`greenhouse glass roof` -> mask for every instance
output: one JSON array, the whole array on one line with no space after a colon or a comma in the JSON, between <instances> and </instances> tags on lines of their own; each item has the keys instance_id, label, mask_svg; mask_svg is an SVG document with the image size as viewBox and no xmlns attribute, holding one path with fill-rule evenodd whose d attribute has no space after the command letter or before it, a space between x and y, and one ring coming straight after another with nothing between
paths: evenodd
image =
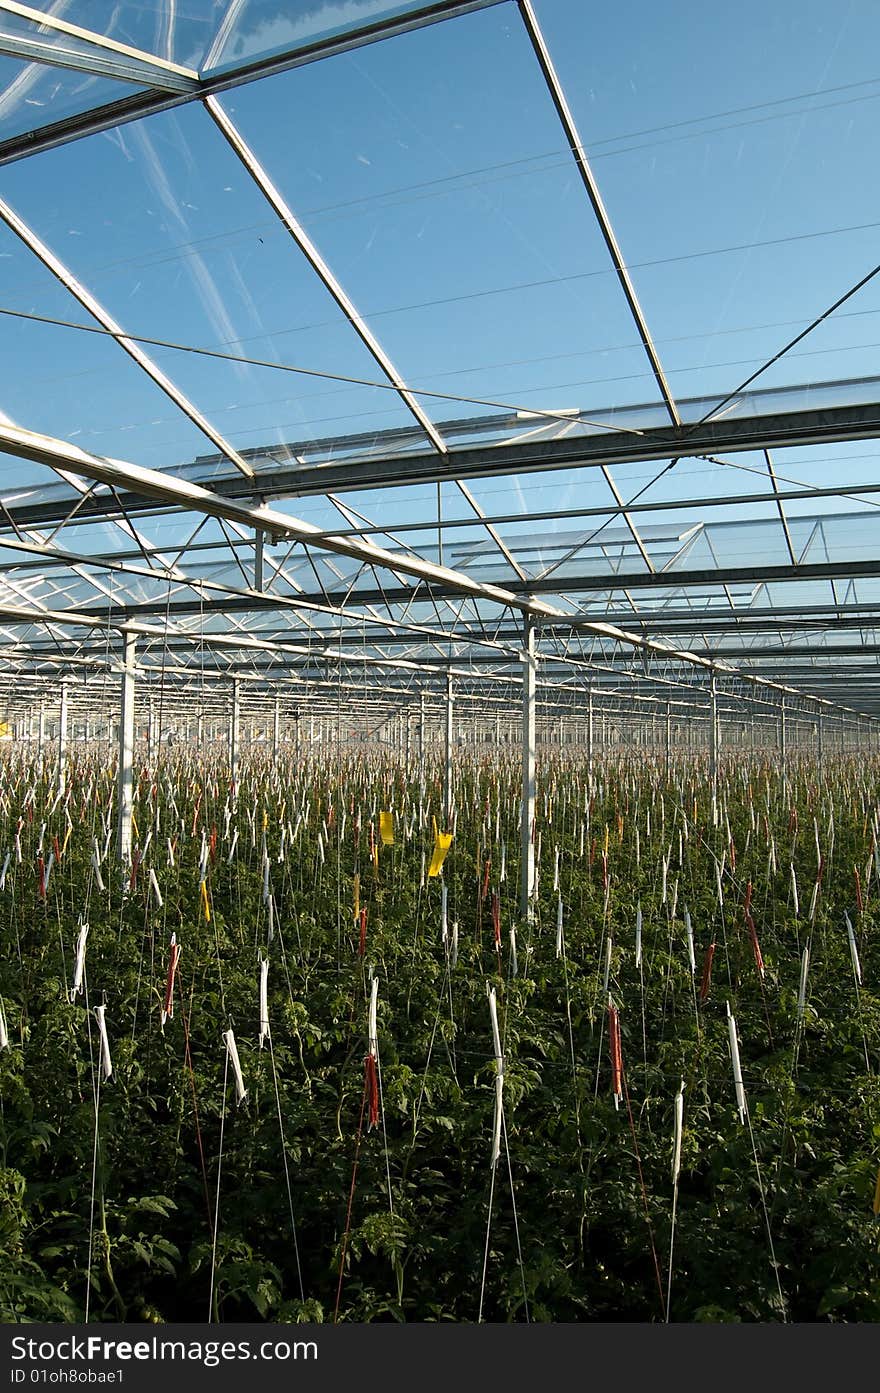
<instances>
[{"instance_id":1,"label":"greenhouse glass roof","mask_svg":"<svg viewBox=\"0 0 880 1393\"><path fill-rule=\"evenodd\" d=\"M543 688L605 691L653 710L702 690L713 671L735 697L880 716L880 484L877 473L880 189L870 173L880 125L880 11L866 0L839 14L817 0L661 7L631 0L597 13L574 0L480 0L390 4L380 0L53 0L36 7L0 0L0 237L3 397L0 401L0 677L7 702L28 684L117 670L127 632L148 680L246 679L256 691L339 679L406 694L441 687L450 671L476 699L513 701L527 627L534 626Z\"/></svg>"}]
</instances>

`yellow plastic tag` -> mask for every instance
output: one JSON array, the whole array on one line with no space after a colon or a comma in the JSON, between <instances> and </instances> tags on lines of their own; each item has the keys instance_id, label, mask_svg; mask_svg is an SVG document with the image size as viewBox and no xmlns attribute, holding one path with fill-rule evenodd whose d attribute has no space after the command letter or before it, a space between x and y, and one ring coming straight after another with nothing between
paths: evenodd
<instances>
[{"instance_id":1,"label":"yellow plastic tag","mask_svg":"<svg viewBox=\"0 0 880 1393\"><path fill-rule=\"evenodd\" d=\"M393 813L389 811L381 811L379 816L380 824L380 833L382 841L385 846L392 846L394 842Z\"/></svg>"},{"instance_id":2,"label":"yellow plastic tag","mask_svg":"<svg viewBox=\"0 0 880 1393\"><path fill-rule=\"evenodd\" d=\"M440 872L453 838L453 834L438 832L435 839L431 862L428 871L428 877L436 877Z\"/></svg>"}]
</instances>

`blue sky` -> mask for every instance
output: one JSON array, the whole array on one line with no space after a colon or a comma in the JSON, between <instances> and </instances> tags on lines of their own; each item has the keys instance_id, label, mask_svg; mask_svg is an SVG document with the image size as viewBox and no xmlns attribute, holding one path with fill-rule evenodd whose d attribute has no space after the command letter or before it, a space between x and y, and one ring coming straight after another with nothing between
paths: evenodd
<instances>
[{"instance_id":1,"label":"blue sky","mask_svg":"<svg viewBox=\"0 0 880 1393\"><path fill-rule=\"evenodd\" d=\"M505 4L240 88L221 100L407 380L433 390L545 408L595 408L653 400L656 390L514 3ZM874 174L880 104L880 9L873 3L767 3L586 6L573 0L536 0L535 6L675 395L725 394L879 260L880 188ZM202 110L193 105L69 145L0 170L0 193L130 331L373 380L378 370ZM113 344L63 329L6 321L0 349L5 391L0 408L16 420L98 451L161 468L213 449ZM403 424L409 415L390 393L155 350L158 363L237 447ZM767 387L875 373L880 305L875 283L759 382ZM0 229L1 303L6 306L88 323L88 317L9 232ZM493 507L579 498L596 483L572 474L562 484L486 482ZM238 52L277 36L277 6L251 4L241 11ZM171 38L172 56L190 62L216 8L199 3ZM155 5L143 7L131 43L169 34ZM355 7L299 5L299 19L329 26ZM483 408L426 401L435 420ZM700 492L731 488L729 476L699 479ZM83 6L78 21L99 23L95 6ZM671 487L694 487L683 469Z\"/></svg>"}]
</instances>

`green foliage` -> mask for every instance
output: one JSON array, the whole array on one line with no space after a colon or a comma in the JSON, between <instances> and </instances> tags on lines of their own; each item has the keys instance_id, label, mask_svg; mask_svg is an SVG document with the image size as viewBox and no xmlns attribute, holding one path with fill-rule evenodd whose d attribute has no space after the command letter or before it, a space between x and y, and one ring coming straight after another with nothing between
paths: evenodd
<instances>
[{"instance_id":1,"label":"green foliage","mask_svg":"<svg viewBox=\"0 0 880 1393\"><path fill-rule=\"evenodd\" d=\"M871 854L880 769L841 763L819 783L815 770L728 769L712 821L711 792L699 770L683 769L669 782L653 767L622 762L589 780L577 763L545 760L538 797L534 921L518 925L519 774L513 761L463 760L457 771L455 839L443 871L458 959L440 939L440 880L422 880L442 788L430 769L421 806L418 772L367 756L246 766L235 798L219 765L177 753L138 777L135 806L138 848L151 841L135 875L104 859L100 892L91 857L115 821L113 773L92 753L72 760L66 798L57 801L49 771L8 752L0 774L0 857L19 831L22 861L13 860L0 899L0 989L11 1045L0 1053L0 1320L81 1321L88 1282L91 1320L204 1321L217 1320L475 1321L480 1306L486 1321L662 1320L671 1225L673 1096L684 1079L685 1109L671 1287L671 1319L683 1322L880 1320L879 1228L872 1209L880 1149L878 949ZM363 1106L369 970L379 975L380 1125L370 1128ZM503 1037L505 1142L493 1182L489 1168L496 1074L486 996L495 986ZM614 1107L608 1051L606 962L621 1029L626 1098ZM726 1003L738 1020L750 1125L740 1124L732 1086ZM92 1006L105 1000L114 1072L95 1098L98 1037ZM231 1025L238 1041L248 1098L236 1107L222 1037ZM74 942L81 919L89 921L85 991L70 1002ZM258 1043L258 958L268 955L271 1043ZM183 947L171 1018L161 1022L171 932ZM395 844L370 857L370 825L386 807L395 811ZM65 846L43 900L34 871L42 847ZM804 1022L796 1020L801 953L809 940L812 958ZM863 981L856 993L843 913L856 926ZM747 884L765 971L760 976L744 910ZM366 955L359 956L354 879L367 912ZM690 974L683 909L693 923L697 972ZM811 921L817 833L825 861ZM556 956L557 893L562 896L565 956ZM272 881L272 922L263 893L264 844ZM642 968L634 956L636 907L643 915ZM204 833L210 921L199 888ZM716 943L711 981L702 1000L703 962ZM516 926L519 975L511 975L510 927ZM714 867L724 859L724 907L719 907ZM500 952L493 937L492 895L499 896ZM854 865L860 867L864 909L856 909ZM795 914L790 866L801 894Z\"/></svg>"}]
</instances>

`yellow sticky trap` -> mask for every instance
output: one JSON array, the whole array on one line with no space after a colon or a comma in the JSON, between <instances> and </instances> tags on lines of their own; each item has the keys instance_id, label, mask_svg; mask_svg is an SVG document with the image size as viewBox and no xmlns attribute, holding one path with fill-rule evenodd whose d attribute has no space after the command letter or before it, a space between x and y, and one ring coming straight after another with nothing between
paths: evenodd
<instances>
[{"instance_id":1,"label":"yellow sticky trap","mask_svg":"<svg viewBox=\"0 0 880 1393\"><path fill-rule=\"evenodd\" d=\"M200 887L204 916L206 923L210 922L211 916L207 889L205 881L200 881Z\"/></svg>"},{"instance_id":2,"label":"yellow sticky trap","mask_svg":"<svg viewBox=\"0 0 880 1393\"><path fill-rule=\"evenodd\" d=\"M360 874L355 872L353 884L353 917L356 922L359 918L360 908Z\"/></svg>"},{"instance_id":3,"label":"yellow sticky trap","mask_svg":"<svg viewBox=\"0 0 880 1393\"><path fill-rule=\"evenodd\" d=\"M431 860L428 871L428 877L436 877L440 872L453 839L453 833L437 832Z\"/></svg>"},{"instance_id":4,"label":"yellow sticky trap","mask_svg":"<svg viewBox=\"0 0 880 1393\"><path fill-rule=\"evenodd\" d=\"M382 811L379 816L380 826L380 832L382 843L386 846L392 846L394 842L393 813L389 811Z\"/></svg>"}]
</instances>

